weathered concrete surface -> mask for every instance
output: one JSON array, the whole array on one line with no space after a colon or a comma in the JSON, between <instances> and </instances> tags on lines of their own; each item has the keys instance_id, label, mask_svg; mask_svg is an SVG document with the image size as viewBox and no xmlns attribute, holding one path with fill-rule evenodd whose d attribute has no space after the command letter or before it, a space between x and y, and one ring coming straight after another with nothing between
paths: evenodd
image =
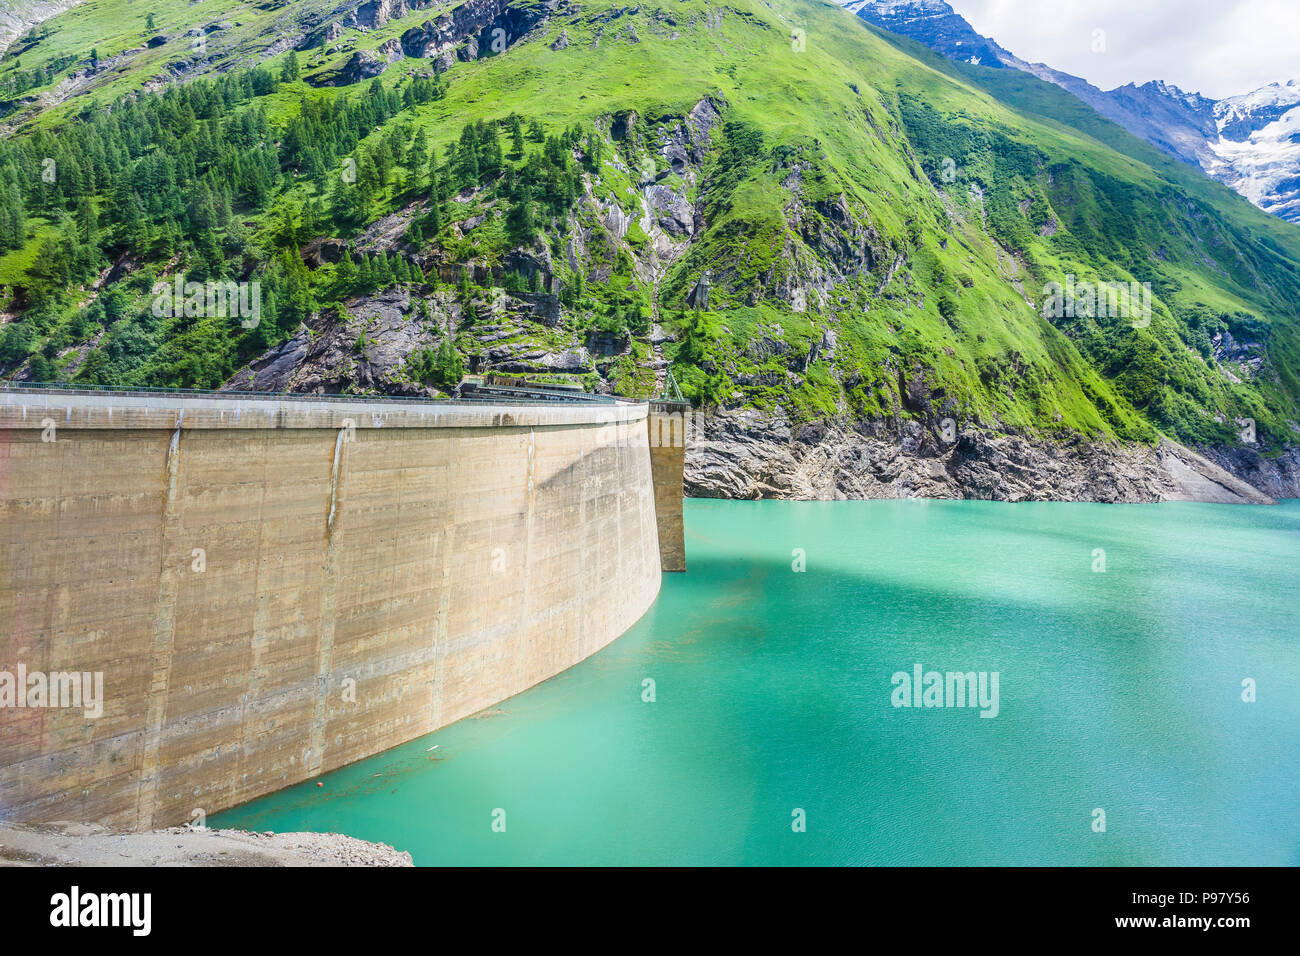
<instances>
[{"instance_id":1,"label":"weathered concrete surface","mask_svg":"<svg viewBox=\"0 0 1300 956\"><path fill-rule=\"evenodd\" d=\"M0 815L18 821L74 820L144 830L189 821L193 809L214 812L387 749L505 699L591 655L624 632L652 604L660 585L660 567L645 406L478 406L0 393L0 670L103 672L105 701L99 720L69 708L0 709Z\"/></svg>"},{"instance_id":2,"label":"weathered concrete surface","mask_svg":"<svg viewBox=\"0 0 1300 956\"><path fill-rule=\"evenodd\" d=\"M690 406L684 403L652 402L647 420L661 568L666 572L681 572L686 570L684 539L683 495L685 453Z\"/></svg>"}]
</instances>

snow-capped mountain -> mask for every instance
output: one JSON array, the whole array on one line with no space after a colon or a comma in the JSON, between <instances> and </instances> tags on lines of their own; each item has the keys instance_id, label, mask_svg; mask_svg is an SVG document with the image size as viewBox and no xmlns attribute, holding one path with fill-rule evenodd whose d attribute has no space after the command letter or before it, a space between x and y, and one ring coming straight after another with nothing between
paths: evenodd
<instances>
[{"instance_id":1,"label":"snow-capped mountain","mask_svg":"<svg viewBox=\"0 0 1300 956\"><path fill-rule=\"evenodd\" d=\"M1229 185L1266 211L1294 222L1300 222L1300 82L1294 79L1285 84L1273 84L1251 93L1221 101L1214 108L1219 136L1210 146L1214 158L1204 167L1211 175Z\"/></svg>"},{"instance_id":2,"label":"snow-capped mountain","mask_svg":"<svg viewBox=\"0 0 1300 956\"><path fill-rule=\"evenodd\" d=\"M1106 92L1085 80L1042 64L1026 62L978 32L944 0L849 0L841 5L871 24L922 43L950 59L989 67L1019 69L1067 90L1106 117L1175 158L1204 170L1266 211L1300 224L1300 81L1275 84L1242 96L1217 101L1163 82L1125 85Z\"/></svg>"},{"instance_id":3,"label":"snow-capped mountain","mask_svg":"<svg viewBox=\"0 0 1300 956\"><path fill-rule=\"evenodd\" d=\"M980 34L944 0L896 0L892 2L872 0L850 0L841 4L849 11L891 32L913 38L951 59L999 68L1010 54L996 43Z\"/></svg>"}]
</instances>

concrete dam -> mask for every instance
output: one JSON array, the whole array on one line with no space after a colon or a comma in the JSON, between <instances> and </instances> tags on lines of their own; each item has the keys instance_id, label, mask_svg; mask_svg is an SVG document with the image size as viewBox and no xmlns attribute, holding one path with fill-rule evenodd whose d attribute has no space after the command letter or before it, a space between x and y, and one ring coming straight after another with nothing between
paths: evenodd
<instances>
[{"instance_id":1,"label":"concrete dam","mask_svg":"<svg viewBox=\"0 0 1300 956\"><path fill-rule=\"evenodd\" d=\"M239 397L17 389L0 391L0 819L16 822L74 820L136 830L184 823L389 749L508 698L588 657L625 632L655 602L663 570L684 570L681 518L685 417L679 407L643 403L467 404L312 396Z\"/></svg>"}]
</instances>

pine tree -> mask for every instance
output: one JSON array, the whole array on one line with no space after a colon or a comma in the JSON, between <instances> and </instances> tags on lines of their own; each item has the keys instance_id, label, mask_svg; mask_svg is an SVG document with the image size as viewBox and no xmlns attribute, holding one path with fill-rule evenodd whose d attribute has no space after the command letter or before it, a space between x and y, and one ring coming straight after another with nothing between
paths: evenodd
<instances>
[{"instance_id":1,"label":"pine tree","mask_svg":"<svg viewBox=\"0 0 1300 956\"><path fill-rule=\"evenodd\" d=\"M18 248L24 243L26 232L26 216L20 191L15 187L0 190L0 250Z\"/></svg>"},{"instance_id":2,"label":"pine tree","mask_svg":"<svg viewBox=\"0 0 1300 956\"><path fill-rule=\"evenodd\" d=\"M510 130L512 141L511 158L516 159L522 158L525 148L521 118L516 114L512 113L509 118L510 124Z\"/></svg>"},{"instance_id":3,"label":"pine tree","mask_svg":"<svg viewBox=\"0 0 1300 956\"><path fill-rule=\"evenodd\" d=\"M533 215L531 198L525 189L511 207L506 220L507 233L516 245L530 245L536 233L536 223Z\"/></svg>"},{"instance_id":4,"label":"pine tree","mask_svg":"<svg viewBox=\"0 0 1300 956\"><path fill-rule=\"evenodd\" d=\"M358 285L358 269L350 250L347 250L335 269L335 280L336 294L341 298L353 295Z\"/></svg>"},{"instance_id":5,"label":"pine tree","mask_svg":"<svg viewBox=\"0 0 1300 956\"><path fill-rule=\"evenodd\" d=\"M389 142L382 139L370 152L370 163L374 169L376 186L381 189L388 184L393 165L394 159Z\"/></svg>"},{"instance_id":6,"label":"pine tree","mask_svg":"<svg viewBox=\"0 0 1300 956\"><path fill-rule=\"evenodd\" d=\"M603 164L604 142L598 133L591 133L585 138L584 153L584 164L589 172L598 172Z\"/></svg>"},{"instance_id":7,"label":"pine tree","mask_svg":"<svg viewBox=\"0 0 1300 956\"><path fill-rule=\"evenodd\" d=\"M54 368L48 359L44 355L38 354L30 359L28 376L29 381L37 383L47 383L52 382L55 376Z\"/></svg>"},{"instance_id":8,"label":"pine tree","mask_svg":"<svg viewBox=\"0 0 1300 956\"><path fill-rule=\"evenodd\" d=\"M277 262L282 277L283 299L280 306L285 317L295 326L309 316L313 307L313 303L310 288L310 278L305 265L295 249L283 249Z\"/></svg>"},{"instance_id":9,"label":"pine tree","mask_svg":"<svg viewBox=\"0 0 1300 956\"><path fill-rule=\"evenodd\" d=\"M501 169L503 162L503 156L496 125L495 123L480 123L481 129L476 132L479 138L479 154L478 159L479 167L483 176L489 178L494 177Z\"/></svg>"},{"instance_id":10,"label":"pine tree","mask_svg":"<svg viewBox=\"0 0 1300 956\"><path fill-rule=\"evenodd\" d=\"M472 124L468 124L463 128L456 154L455 168L457 183L460 189L477 187L481 181L478 144L476 132Z\"/></svg>"},{"instance_id":11,"label":"pine tree","mask_svg":"<svg viewBox=\"0 0 1300 956\"><path fill-rule=\"evenodd\" d=\"M407 154L405 165L417 178L422 172L428 160L428 138L424 127L420 127Z\"/></svg>"}]
</instances>

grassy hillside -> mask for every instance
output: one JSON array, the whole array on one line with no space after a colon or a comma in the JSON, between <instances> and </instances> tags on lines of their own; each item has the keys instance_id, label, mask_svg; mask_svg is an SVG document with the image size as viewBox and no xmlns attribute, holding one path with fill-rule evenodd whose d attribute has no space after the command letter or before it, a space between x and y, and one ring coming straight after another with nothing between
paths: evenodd
<instances>
[{"instance_id":1,"label":"grassy hillside","mask_svg":"<svg viewBox=\"0 0 1300 956\"><path fill-rule=\"evenodd\" d=\"M809 0L623 7L613 3L433 4L363 30L346 25L357 3L141 0L133 5L86 0L0 59L0 109L14 128L0 146L0 306L11 318L0 338L0 375L129 384L216 386L323 308L351 308L372 292L398 283L427 304L411 318L447 328L439 373L426 355L411 364L415 383L446 388L457 362L487 355L487 303L538 286L520 261L558 281L562 324L513 329L542 348L604 335L619 343L616 360L587 369L588 380L632 395L653 390L651 327L656 318L671 337L661 351L696 402L782 410L795 420L932 418L940 412L990 427L1154 440L1159 432L1210 445L1237 441L1237 419L1252 418L1264 446L1294 445L1300 412L1300 233L1191 170L1162 158L1063 93L1029 77L956 66L904 41L886 39L837 7ZM214 315L155 317L149 308L152 283L182 271L189 277L262 281L269 303L256 328ZM1045 285L1066 281L1150 284L1150 323L1078 309L1044 318ZM407 56L405 35L447 12L466 21L449 48L429 58ZM321 236L352 241L353 257L304 266L298 250ZM686 298L707 269L712 281L707 310L689 309ZM370 225L393 213L400 228L375 243ZM379 78L347 84L360 64L383 70ZM40 178L46 158L62 171L54 184Z\"/></svg>"}]
</instances>

